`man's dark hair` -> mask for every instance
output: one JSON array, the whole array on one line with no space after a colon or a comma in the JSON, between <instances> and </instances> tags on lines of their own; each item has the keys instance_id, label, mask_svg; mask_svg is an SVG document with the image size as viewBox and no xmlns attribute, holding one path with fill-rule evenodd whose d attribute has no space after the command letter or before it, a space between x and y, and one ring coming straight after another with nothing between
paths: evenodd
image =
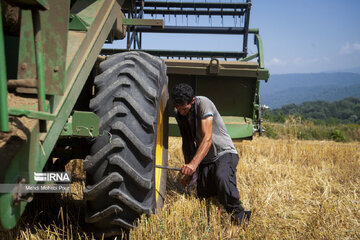
<instances>
[{"instance_id":1,"label":"man's dark hair","mask_svg":"<svg viewBox=\"0 0 360 240\"><path fill-rule=\"evenodd\" d=\"M175 86L172 91L172 97L173 105L176 106L183 106L183 105L191 103L194 96L194 92L192 88L192 87L187 84L183 83L180 83Z\"/></svg>"}]
</instances>

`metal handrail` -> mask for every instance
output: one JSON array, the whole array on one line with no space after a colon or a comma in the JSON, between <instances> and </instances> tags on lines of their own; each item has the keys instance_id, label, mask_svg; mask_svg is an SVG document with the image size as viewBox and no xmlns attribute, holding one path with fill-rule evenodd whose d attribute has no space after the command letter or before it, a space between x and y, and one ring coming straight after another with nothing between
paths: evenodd
<instances>
[{"instance_id":1,"label":"metal handrail","mask_svg":"<svg viewBox=\"0 0 360 240\"><path fill-rule=\"evenodd\" d=\"M136 32L160 33L176 33L185 34L183 33L192 34L223 34L221 35L228 34L235 34L233 35L239 34L254 33L256 34L260 31L257 29L250 29L246 30L246 28L242 27L216 27L194 26L165 26L162 28L154 28L150 26L137 26L136 28Z\"/></svg>"},{"instance_id":2,"label":"metal handrail","mask_svg":"<svg viewBox=\"0 0 360 240\"><path fill-rule=\"evenodd\" d=\"M171 57L200 58L232 58L239 59L244 57L246 55L242 52L236 52L214 51L192 51L186 50L188 51L180 50L167 50L147 49L132 49L131 51L143 51L148 53L152 55L164 57ZM129 51L130 50L124 49L103 48L100 54L103 55L110 55L118 53L123 52Z\"/></svg>"},{"instance_id":3,"label":"metal handrail","mask_svg":"<svg viewBox=\"0 0 360 240\"><path fill-rule=\"evenodd\" d=\"M255 34L254 39L254 43L257 47L259 56L258 59L259 66L260 68L264 68L264 64L263 49L263 45L262 40L259 34Z\"/></svg>"}]
</instances>

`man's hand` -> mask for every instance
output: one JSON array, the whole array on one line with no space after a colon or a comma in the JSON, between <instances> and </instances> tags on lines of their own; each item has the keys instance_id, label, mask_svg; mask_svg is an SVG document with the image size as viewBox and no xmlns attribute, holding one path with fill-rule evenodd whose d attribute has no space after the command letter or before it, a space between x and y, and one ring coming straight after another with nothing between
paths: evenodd
<instances>
[{"instance_id":1,"label":"man's hand","mask_svg":"<svg viewBox=\"0 0 360 240\"><path fill-rule=\"evenodd\" d=\"M181 172L180 173L184 175L191 176L195 173L196 169L196 167L191 164L184 164L181 169Z\"/></svg>"}]
</instances>

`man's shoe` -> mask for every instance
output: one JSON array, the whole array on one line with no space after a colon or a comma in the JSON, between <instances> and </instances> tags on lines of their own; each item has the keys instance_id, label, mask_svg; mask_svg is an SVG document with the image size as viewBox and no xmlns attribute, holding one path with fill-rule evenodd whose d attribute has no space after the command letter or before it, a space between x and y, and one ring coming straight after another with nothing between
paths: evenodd
<instances>
[{"instance_id":1,"label":"man's shoe","mask_svg":"<svg viewBox=\"0 0 360 240\"><path fill-rule=\"evenodd\" d=\"M239 225L242 223L243 219L247 220L248 222L250 219L251 215L251 211L241 211L240 213L234 214L231 216L231 220L234 224Z\"/></svg>"}]
</instances>

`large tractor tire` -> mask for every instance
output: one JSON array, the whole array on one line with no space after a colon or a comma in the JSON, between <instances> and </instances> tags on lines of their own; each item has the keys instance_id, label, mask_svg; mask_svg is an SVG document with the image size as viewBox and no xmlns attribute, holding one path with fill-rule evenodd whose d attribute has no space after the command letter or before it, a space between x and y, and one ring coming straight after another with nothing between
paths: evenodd
<instances>
[{"instance_id":1,"label":"large tractor tire","mask_svg":"<svg viewBox=\"0 0 360 240\"><path fill-rule=\"evenodd\" d=\"M161 207L164 200L166 184L166 170L155 169L155 165L167 165L168 125L168 117L166 109L168 97L168 83L165 63L161 59L142 52L128 52L111 56L100 64L100 74L95 78L96 96L90 101L90 107L100 118L100 131L102 135L96 138L92 146L90 155L85 159L84 168L87 172L86 187L84 191L87 207L85 221L90 224L90 230L97 234L108 236L121 234L123 229L132 229L135 220L144 213L148 215L156 209Z\"/></svg>"}]
</instances>

